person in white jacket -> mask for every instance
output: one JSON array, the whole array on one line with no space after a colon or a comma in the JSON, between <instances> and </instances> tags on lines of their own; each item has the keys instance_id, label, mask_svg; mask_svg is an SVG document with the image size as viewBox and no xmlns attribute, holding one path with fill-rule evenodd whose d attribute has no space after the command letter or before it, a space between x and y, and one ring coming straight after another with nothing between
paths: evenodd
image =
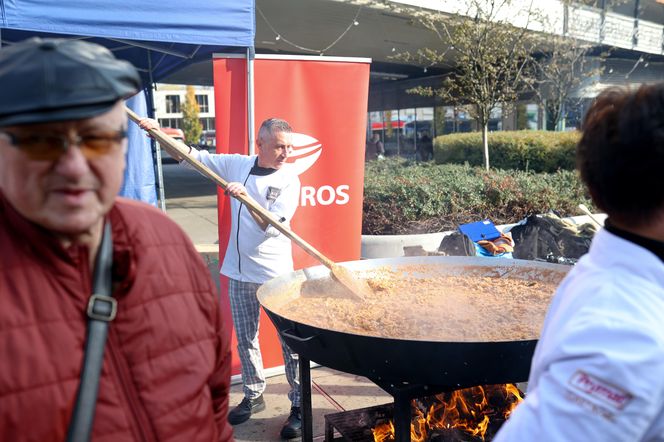
<instances>
[{"instance_id":1,"label":"person in white jacket","mask_svg":"<svg viewBox=\"0 0 664 442\"><path fill-rule=\"evenodd\" d=\"M582 257L561 284L550 306L532 362L527 395L494 438L496 442L521 441L607 442L664 441L664 185L661 180L664 169L664 84L642 86L637 90L610 89L599 96L586 114L582 137L577 148L577 166L596 206L608 214L605 226L595 236L588 254Z\"/></svg>"},{"instance_id":2,"label":"person in white jacket","mask_svg":"<svg viewBox=\"0 0 664 442\"><path fill-rule=\"evenodd\" d=\"M279 275L293 271L291 240L256 215L237 199L231 198L231 230L221 272L229 278L229 294L234 325L238 342L238 352L241 362L244 398L227 416L232 426L245 422L254 414L265 409L263 394L266 384L258 338L260 306L256 293L261 284ZM292 130L289 124L282 119L272 118L263 122L259 130L257 140L257 155L213 154L190 147L190 154L228 182L226 193L234 196L246 193L288 227L298 205L300 189L299 177L288 167L284 167L292 149ZM301 436L300 391L297 354L293 353L282 341L282 351L285 362L286 376L291 388L288 394L291 404L291 412L281 431L281 435L285 440ZM140 127L146 130L160 127L155 120L145 118L140 121Z\"/></svg>"}]
</instances>

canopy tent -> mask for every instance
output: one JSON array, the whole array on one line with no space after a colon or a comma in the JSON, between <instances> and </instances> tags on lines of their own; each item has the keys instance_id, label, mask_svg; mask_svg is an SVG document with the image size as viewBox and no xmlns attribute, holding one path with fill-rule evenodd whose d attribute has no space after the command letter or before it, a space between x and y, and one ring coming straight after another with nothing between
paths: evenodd
<instances>
[{"instance_id":1,"label":"canopy tent","mask_svg":"<svg viewBox=\"0 0 664 442\"><path fill-rule=\"evenodd\" d=\"M3 45L36 35L45 36L93 37L89 40L102 44L112 50L117 57L130 61L140 70L147 85L150 80L157 81L193 62L207 59L214 52L253 47L255 30L253 0L237 0L222 2L212 2L208 0L190 0L184 3L176 0L147 0L140 2L125 0L63 0L56 2L45 0L0 0L0 30Z\"/></svg>"},{"instance_id":2,"label":"canopy tent","mask_svg":"<svg viewBox=\"0 0 664 442\"><path fill-rule=\"evenodd\" d=\"M147 92L147 99L151 102L151 84L193 63L211 58L213 52L242 52L253 47L255 31L254 0L239 0L214 2L207 0L190 0L184 3L176 0L145 0L141 2L126 0L63 0L56 2L48 0L0 0L0 41L3 46L34 36L50 37L81 38L106 46L119 58L127 60L139 69ZM133 137L128 154L127 174L132 176L132 167L146 168L141 162L146 148L137 144L148 142L145 137ZM141 187L134 192L126 184L123 190L124 195L145 200L145 180L149 180L149 176L137 181L134 172L132 183ZM148 105L147 109L151 114L152 106ZM145 106L136 110L145 112ZM152 174L152 187L154 187L154 174Z\"/></svg>"}]
</instances>

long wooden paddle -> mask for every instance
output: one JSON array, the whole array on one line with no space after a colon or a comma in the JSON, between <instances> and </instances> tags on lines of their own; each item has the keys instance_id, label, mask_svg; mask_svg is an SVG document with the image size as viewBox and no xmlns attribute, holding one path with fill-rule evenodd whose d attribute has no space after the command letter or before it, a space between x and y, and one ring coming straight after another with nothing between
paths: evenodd
<instances>
[{"instance_id":1,"label":"long wooden paddle","mask_svg":"<svg viewBox=\"0 0 664 442\"><path fill-rule=\"evenodd\" d=\"M291 230L285 226L270 212L264 208L248 195L234 196L265 222L269 223L329 269L333 278L343 285L358 300L363 300L373 292L365 281L356 279L349 270L335 263ZM175 158L181 158L186 161L196 170L214 182L224 190L226 190L228 183L214 172L189 154L189 146L176 140L157 129L151 129L146 131L156 140ZM131 120L138 124L142 118L128 108L124 107Z\"/></svg>"}]
</instances>

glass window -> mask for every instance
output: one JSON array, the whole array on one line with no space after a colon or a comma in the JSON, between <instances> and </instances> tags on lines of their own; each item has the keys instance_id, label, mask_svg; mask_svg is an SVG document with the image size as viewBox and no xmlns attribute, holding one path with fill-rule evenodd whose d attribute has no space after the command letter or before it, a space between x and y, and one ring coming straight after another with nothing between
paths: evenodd
<instances>
[{"instance_id":1,"label":"glass window","mask_svg":"<svg viewBox=\"0 0 664 442\"><path fill-rule=\"evenodd\" d=\"M382 112L378 111L372 111L374 112L369 112L369 122L371 123L382 124L383 118ZM373 126L372 124L372 128L373 130Z\"/></svg>"},{"instance_id":2,"label":"glass window","mask_svg":"<svg viewBox=\"0 0 664 442\"><path fill-rule=\"evenodd\" d=\"M368 112L367 133L367 143L371 138L374 133L378 133L382 141L384 139L383 112L378 111Z\"/></svg>"},{"instance_id":3,"label":"glass window","mask_svg":"<svg viewBox=\"0 0 664 442\"><path fill-rule=\"evenodd\" d=\"M417 138L420 139L425 131L431 137L435 136L435 128L433 123L434 117L434 107L427 107L425 108L417 108L416 111L417 133Z\"/></svg>"},{"instance_id":4,"label":"glass window","mask_svg":"<svg viewBox=\"0 0 664 442\"><path fill-rule=\"evenodd\" d=\"M441 106L437 106L434 110L434 136L437 136L449 133L447 130L446 132L445 107Z\"/></svg>"},{"instance_id":5,"label":"glass window","mask_svg":"<svg viewBox=\"0 0 664 442\"><path fill-rule=\"evenodd\" d=\"M498 131L502 130L502 106L499 105L491 111L488 123L488 131Z\"/></svg>"},{"instance_id":6,"label":"glass window","mask_svg":"<svg viewBox=\"0 0 664 442\"><path fill-rule=\"evenodd\" d=\"M177 113L181 112L180 103L180 96L178 95L166 95L165 98L166 109L166 113Z\"/></svg>"},{"instance_id":7,"label":"glass window","mask_svg":"<svg viewBox=\"0 0 664 442\"><path fill-rule=\"evenodd\" d=\"M530 130L538 130L538 120L539 108L537 104L533 103L526 104L527 124L527 128Z\"/></svg>"},{"instance_id":8,"label":"glass window","mask_svg":"<svg viewBox=\"0 0 664 442\"><path fill-rule=\"evenodd\" d=\"M399 133L400 129L399 114L398 110L387 110L382 112L383 117L382 122L382 138L386 155L399 155Z\"/></svg>"},{"instance_id":9,"label":"glass window","mask_svg":"<svg viewBox=\"0 0 664 442\"><path fill-rule=\"evenodd\" d=\"M471 116L469 112L463 107L453 108L455 114L456 132L472 132L474 129L474 120Z\"/></svg>"},{"instance_id":10,"label":"glass window","mask_svg":"<svg viewBox=\"0 0 664 442\"><path fill-rule=\"evenodd\" d=\"M458 127L457 108L453 106L444 106L443 108L444 134L454 133L458 131Z\"/></svg>"},{"instance_id":11,"label":"glass window","mask_svg":"<svg viewBox=\"0 0 664 442\"><path fill-rule=\"evenodd\" d=\"M416 148L416 138L417 126L415 109L411 108L412 109L403 109L399 110L399 124L402 129L401 132L399 145L400 151L400 155L407 158L415 158Z\"/></svg>"},{"instance_id":12,"label":"glass window","mask_svg":"<svg viewBox=\"0 0 664 442\"><path fill-rule=\"evenodd\" d=\"M161 127L180 128L182 128L182 119L180 118L160 118L158 120Z\"/></svg>"},{"instance_id":13,"label":"glass window","mask_svg":"<svg viewBox=\"0 0 664 442\"><path fill-rule=\"evenodd\" d=\"M584 116L593 100L588 98L580 100L573 100L565 104L566 115L565 124L560 126L560 130L569 130L580 129Z\"/></svg>"},{"instance_id":14,"label":"glass window","mask_svg":"<svg viewBox=\"0 0 664 442\"><path fill-rule=\"evenodd\" d=\"M517 106L517 130L536 130L538 127L538 117L539 109L537 104L531 103L519 103Z\"/></svg>"},{"instance_id":15,"label":"glass window","mask_svg":"<svg viewBox=\"0 0 664 442\"><path fill-rule=\"evenodd\" d=\"M215 130L215 118L213 117L204 117L200 119L200 120L202 124L203 130Z\"/></svg>"},{"instance_id":16,"label":"glass window","mask_svg":"<svg viewBox=\"0 0 664 442\"><path fill-rule=\"evenodd\" d=\"M208 99L208 95L196 95L196 100L199 107L199 112L202 113L208 113L209 111Z\"/></svg>"}]
</instances>

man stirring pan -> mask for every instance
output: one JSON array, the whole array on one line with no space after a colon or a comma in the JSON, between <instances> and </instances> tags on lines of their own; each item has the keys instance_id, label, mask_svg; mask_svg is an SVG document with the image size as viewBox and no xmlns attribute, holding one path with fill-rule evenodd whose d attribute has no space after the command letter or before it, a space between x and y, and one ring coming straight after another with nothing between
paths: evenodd
<instances>
[{"instance_id":1,"label":"man stirring pan","mask_svg":"<svg viewBox=\"0 0 664 442\"><path fill-rule=\"evenodd\" d=\"M265 409L263 394L266 384L258 338L260 306L256 293L261 284L279 275L293 271L291 240L256 215L234 197L231 201L231 230L221 272L229 278L229 294L234 325L238 341L238 351L241 361L244 398L229 414L228 419L231 424L236 425L247 421L252 415ZM300 186L299 178L291 169L284 167L292 149L292 131L290 125L284 120L273 118L263 121L258 133L257 142L258 152L256 156L217 154L211 154L204 150L190 149L189 153L228 182L227 191L230 195L248 195L288 226L298 205ZM285 363L286 375L290 388L288 395L291 402L291 412L281 430L281 436L287 440L301 436L300 391L297 356L282 340L282 351ZM147 118L140 121L140 126L146 130L160 128L156 121Z\"/></svg>"},{"instance_id":2,"label":"man stirring pan","mask_svg":"<svg viewBox=\"0 0 664 442\"><path fill-rule=\"evenodd\" d=\"M588 254L583 257L562 282L550 306L532 363L527 396L498 433L494 441L627 442L664 442L664 242L664 186L661 179L664 168L664 84L642 86L636 91L611 89L602 93L588 111L577 151L577 165L595 204L608 214L605 227L596 234Z\"/></svg>"}]
</instances>

